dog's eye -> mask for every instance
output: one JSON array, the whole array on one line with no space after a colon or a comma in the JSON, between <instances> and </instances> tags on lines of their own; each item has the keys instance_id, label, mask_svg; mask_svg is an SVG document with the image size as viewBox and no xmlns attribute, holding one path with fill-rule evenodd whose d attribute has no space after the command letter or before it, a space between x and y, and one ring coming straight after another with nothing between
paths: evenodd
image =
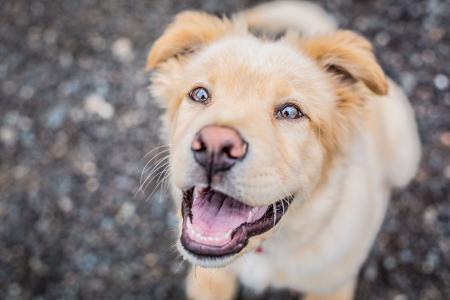
<instances>
[{"instance_id":1,"label":"dog's eye","mask_svg":"<svg viewBox=\"0 0 450 300\"><path fill-rule=\"evenodd\" d=\"M189 92L189 96L192 100L197 102L204 103L210 99L210 96L208 90L202 87L197 87L195 88Z\"/></svg>"},{"instance_id":2,"label":"dog's eye","mask_svg":"<svg viewBox=\"0 0 450 300\"><path fill-rule=\"evenodd\" d=\"M297 119L304 116L303 112L295 105L293 104L285 104L276 110L275 117L278 119Z\"/></svg>"}]
</instances>

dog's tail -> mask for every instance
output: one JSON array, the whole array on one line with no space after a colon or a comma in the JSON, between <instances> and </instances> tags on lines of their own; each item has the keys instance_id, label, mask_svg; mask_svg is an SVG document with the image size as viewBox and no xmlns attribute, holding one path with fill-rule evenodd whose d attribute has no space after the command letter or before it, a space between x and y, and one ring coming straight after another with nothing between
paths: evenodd
<instances>
[{"instance_id":1,"label":"dog's tail","mask_svg":"<svg viewBox=\"0 0 450 300\"><path fill-rule=\"evenodd\" d=\"M264 3L244 11L242 14L246 21L249 27L261 31L272 33L279 33L291 29L297 31L303 36L310 36L331 33L337 29L337 24L333 17L326 13L321 7L314 3L302 1L277 1L273 2Z\"/></svg>"}]
</instances>

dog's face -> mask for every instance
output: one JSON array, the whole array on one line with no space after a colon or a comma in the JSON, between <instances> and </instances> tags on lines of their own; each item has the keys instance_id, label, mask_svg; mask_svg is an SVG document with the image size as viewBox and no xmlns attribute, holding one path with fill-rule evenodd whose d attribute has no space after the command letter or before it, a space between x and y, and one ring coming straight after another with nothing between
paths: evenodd
<instances>
[{"instance_id":1,"label":"dog's face","mask_svg":"<svg viewBox=\"0 0 450 300\"><path fill-rule=\"evenodd\" d=\"M271 233L274 226L289 213L289 205L307 200L316 187L325 180L327 169L357 124L359 111L363 108L363 95L371 91L380 94L387 92L384 75L372 55L370 45L364 39L345 31L329 36L304 41L292 35L277 41L260 40L248 33L241 25L200 13L185 13L180 15L153 47L148 60L149 67L158 68L152 83L153 94L167 111L164 120L171 149L170 162L171 181L182 209L182 221L179 248L183 255L194 263L204 266L218 266L226 264L239 255L256 247Z\"/></svg>"}]
</instances>

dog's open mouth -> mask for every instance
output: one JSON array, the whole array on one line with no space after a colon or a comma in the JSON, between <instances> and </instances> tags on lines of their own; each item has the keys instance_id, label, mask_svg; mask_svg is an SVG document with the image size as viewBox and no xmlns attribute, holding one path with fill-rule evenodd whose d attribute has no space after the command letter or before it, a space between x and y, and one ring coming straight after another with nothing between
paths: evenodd
<instances>
[{"instance_id":1,"label":"dog's open mouth","mask_svg":"<svg viewBox=\"0 0 450 300\"><path fill-rule=\"evenodd\" d=\"M246 245L250 237L263 233L267 231L276 225L287 210L294 197L290 196L282 199L270 205L259 207L253 207L243 203L238 200L212 189L195 187L183 192L182 210L183 222L181 238L181 243L186 250L199 257L220 257L232 255L241 251Z\"/></svg>"}]
</instances>

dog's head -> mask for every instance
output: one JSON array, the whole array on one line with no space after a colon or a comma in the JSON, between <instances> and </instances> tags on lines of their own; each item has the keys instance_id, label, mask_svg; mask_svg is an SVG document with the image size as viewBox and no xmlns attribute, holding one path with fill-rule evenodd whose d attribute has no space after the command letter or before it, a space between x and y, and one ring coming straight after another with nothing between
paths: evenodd
<instances>
[{"instance_id":1,"label":"dog's head","mask_svg":"<svg viewBox=\"0 0 450 300\"><path fill-rule=\"evenodd\" d=\"M152 80L152 93L166 111L163 119L167 140L171 144L170 165L171 181L182 210L182 220L179 249L187 259L203 266L219 266L227 263L244 252L255 248L270 234L271 230L284 216L288 217L290 204L306 200L325 179L327 171L335 156L342 151L357 126L365 95L370 93L383 94L387 93L387 81L372 52L371 46L364 38L347 31L338 31L330 35L304 39L290 33L278 40L259 39L252 35L241 21L222 19L204 13L186 12L180 14L153 46L147 61L148 68L156 70Z\"/></svg>"}]
</instances>

